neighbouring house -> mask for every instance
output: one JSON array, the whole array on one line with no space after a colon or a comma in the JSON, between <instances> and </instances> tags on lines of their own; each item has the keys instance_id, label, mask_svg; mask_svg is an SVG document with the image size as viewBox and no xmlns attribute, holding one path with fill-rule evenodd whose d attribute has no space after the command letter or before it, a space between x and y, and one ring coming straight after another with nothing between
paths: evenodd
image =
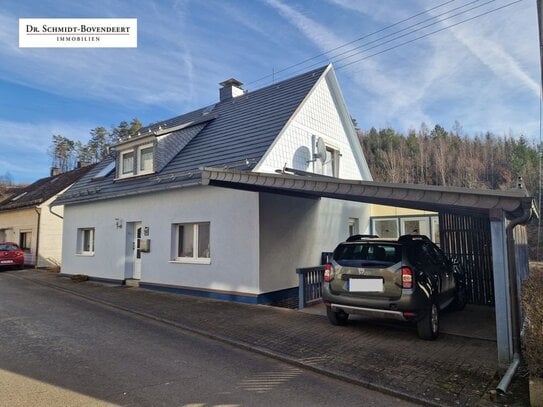
<instances>
[{"instance_id":1,"label":"neighbouring house","mask_svg":"<svg viewBox=\"0 0 543 407\"><path fill-rule=\"evenodd\" d=\"M63 206L59 206L51 210L49 206L59 195L83 175L94 167L88 166L71 171L59 174L53 168L50 177L43 178L27 186L11 190L9 195L0 200L0 241L10 241L19 244L25 253L25 264L40 267L52 267L60 264L61 258Z\"/></svg>"},{"instance_id":2,"label":"neighbouring house","mask_svg":"<svg viewBox=\"0 0 543 407\"><path fill-rule=\"evenodd\" d=\"M419 234L427 236L438 245L440 241L439 214L435 212L406 208L395 207L373 204L370 207L370 233L383 238L397 238L402 235L409 234Z\"/></svg>"},{"instance_id":3,"label":"neighbouring house","mask_svg":"<svg viewBox=\"0 0 543 407\"><path fill-rule=\"evenodd\" d=\"M269 303L292 295L297 289L296 268L320 264L322 252L330 251L350 234L368 231L368 204L302 195L291 196L202 185L202 167L213 167L265 173L287 172L303 174L301 181L315 175L357 180L372 180L333 69L329 65L248 93L242 89L242 83L234 79L222 82L217 103L141 129L137 135L121 141L113 147L111 156L85 175L56 201L54 205L64 205L64 229L62 253L62 272L66 274L86 274L92 278L120 282L137 279L140 286L253 303Z\"/></svg>"}]
</instances>

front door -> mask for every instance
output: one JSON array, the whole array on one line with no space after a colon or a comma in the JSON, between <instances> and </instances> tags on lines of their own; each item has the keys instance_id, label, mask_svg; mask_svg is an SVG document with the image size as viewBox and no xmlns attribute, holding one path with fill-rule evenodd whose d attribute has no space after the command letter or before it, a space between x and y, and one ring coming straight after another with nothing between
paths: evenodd
<instances>
[{"instance_id":1,"label":"front door","mask_svg":"<svg viewBox=\"0 0 543 407\"><path fill-rule=\"evenodd\" d=\"M133 277L131 278L137 279L141 279L141 254L140 245L142 234L142 227L141 223L134 223L134 230L133 237L134 235L133 248L134 261L133 264Z\"/></svg>"}]
</instances>

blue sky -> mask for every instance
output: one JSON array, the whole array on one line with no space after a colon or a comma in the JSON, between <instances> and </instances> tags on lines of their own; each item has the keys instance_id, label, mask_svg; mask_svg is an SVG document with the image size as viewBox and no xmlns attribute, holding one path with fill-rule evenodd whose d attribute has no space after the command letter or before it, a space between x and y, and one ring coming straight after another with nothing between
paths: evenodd
<instances>
[{"instance_id":1,"label":"blue sky","mask_svg":"<svg viewBox=\"0 0 543 407\"><path fill-rule=\"evenodd\" d=\"M539 94L540 74L536 0L524 0L500 10L490 11L507 5L514 0L409 0L176 0L79 0L21 0L1 2L0 14L0 176L9 173L15 182L29 183L48 175L51 161L48 151L53 133L87 142L90 129L100 126L109 127L136 117L146 124L169 118L218 101L219 82L234 77L245 83L244 88L250 91L271 83L271 77L255 82L274 71L276 81L333 61L350 113L362 129L390 127L403 132L424 122L430 127L439 124L450 130L457 120L465 133L472 135L490 131L498 135L524 135L530 140L539 141ZM36 49L18 47L18 18L103 18L138 18L138 47L134 49ZM285 71L281 70L382 29L379 33ZM437 30L441 31L410 43L404 43ZM357 51L362 53L346 59L349 54Z\"/></svg>"}]
</instances>

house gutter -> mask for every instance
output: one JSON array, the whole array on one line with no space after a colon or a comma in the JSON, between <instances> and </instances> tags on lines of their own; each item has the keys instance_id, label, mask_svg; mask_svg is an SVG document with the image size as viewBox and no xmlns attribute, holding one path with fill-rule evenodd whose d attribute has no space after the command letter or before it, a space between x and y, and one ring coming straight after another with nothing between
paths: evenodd
<instances>
[{"instance_id":1,"label":"house gutter","mask_svg":"<svg viewBox=\"0 0 543 407\"><path fill-rule=\"evenodd\" d=\"M52 211L52 209L51 205L48 205L49 212L53 215L61 219L63 219L63 216L60 215Z\"/></svg>"},{"instance_id":2,"label":"house gutter","mask_svg":"<svg viewBox=\"0 0 543 407\"><path fill-rule=\"evenodd\" d=\"M36 207L34 208L37 214L37 227L36 246L36 250L35 269L39 268L38 267L39 250L40 232L41 214L41 210Z\"/></svg>"},{"instance_id":3,"label":"house gutter","mask_svg":"<svg viewBox=\"0 0 543 407\"><path fill-rule=\"evenodd\" d=\"M511 311L512 345L513 355L513 360L496 388L497 392L502 395L505 394L518 367L520 362L520 324L519 317L520 313L515 256L515 252L513 231L516 226L521 225L525 225L529 220L532 214L531 206L530 208L523 208L523 213L520 217L512 219L506 227L508 268L509 291Z\"/></svg>"}]
</instances>

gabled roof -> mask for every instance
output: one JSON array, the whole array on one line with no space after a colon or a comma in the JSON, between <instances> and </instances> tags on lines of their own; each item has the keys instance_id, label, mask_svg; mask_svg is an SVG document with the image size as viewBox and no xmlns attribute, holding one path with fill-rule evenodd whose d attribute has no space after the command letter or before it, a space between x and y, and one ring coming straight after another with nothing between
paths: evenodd
<instances>
[{"instance_id":1,"label":"gabled roof","mask_svg":"<svg viewBox=\"0 0 543 407\"><path fill-rule=\"evenodd\" d=\"M0 202L0 211L29 208L35 207L51 198L71 185L84 175L93 169L95 165L90 165L54 176L43 178L23 188L17 188L17 191Z\"/></svg>"},{"instance_id":2,"label":"gabled roof","mask_svg":"<svg viewBox=\"0 0 543 407\"><path fill-rule=\"evenodd\" d=\"M139 135L121 143L118 148L127 143L134 143L138 138L147 139L154 134L157 138L170 133L178 132L185 134L192 133L180 150L169 162L152 175L122 179L116 179L114 170L104 176L96 176L114 161L113 157L107 158L55 201L55 205L93 201L170 189L200 183L199 168L207 166L252 170L262 158L293 114L328 68L325 66L283 81L194 111L141 129ZM198 126L195 132L192 128Z\"/></svg>"}]
</instances>

